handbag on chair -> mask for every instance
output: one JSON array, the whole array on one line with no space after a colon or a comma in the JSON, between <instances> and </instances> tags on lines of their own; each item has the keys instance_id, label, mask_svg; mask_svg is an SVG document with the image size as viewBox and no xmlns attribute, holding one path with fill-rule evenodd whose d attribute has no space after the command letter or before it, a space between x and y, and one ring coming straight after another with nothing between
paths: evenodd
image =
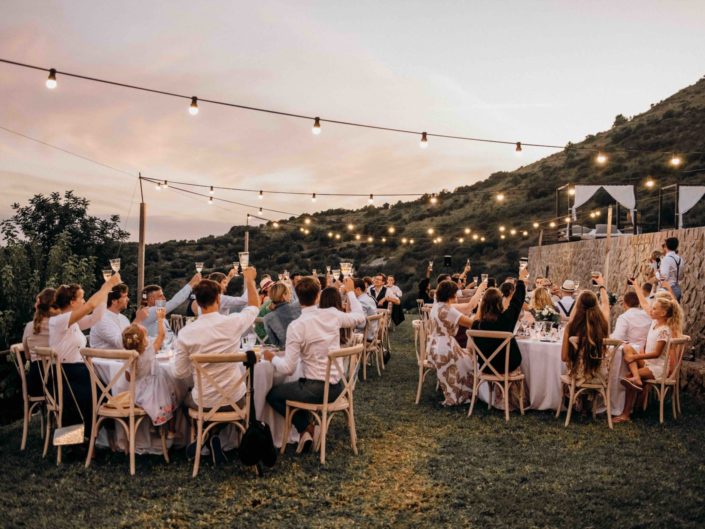
<instances>
[{"instance_id":1,"label":"handbag on chair","mask_svg":"<svg viewBox=\"0 0 705 529\"><path fill-rule=\"evenodd\" d=\"M262 465L272 467L276 463L277 453L269 426L265 423L257 420L254 402L254 367L258 359L253 350L246 351L247 359L245 365L249 371L249 386L248 390L250 394L249 399L250 405L248 427L244 434L240 443L239 452L239 456L242 463L249 466L256 465L259 476L263 475Z\"/></svg>"},{"instance_id":2,"label":"handbag on chair","mask_svg":"<svg viewBox=\"0 0 705 529\"><path fill-rule=\"evenodd\" d=\"M85 419L82 414L80 407L69 382L60 364L59 363L58 369L65 382L68 387L77 409L81 418L82 422L77 424L67 426L55 429L53 439L53 445L56 446L82 444L85 439L85 427L84 425Z\"/></svg>"}]
</instances>

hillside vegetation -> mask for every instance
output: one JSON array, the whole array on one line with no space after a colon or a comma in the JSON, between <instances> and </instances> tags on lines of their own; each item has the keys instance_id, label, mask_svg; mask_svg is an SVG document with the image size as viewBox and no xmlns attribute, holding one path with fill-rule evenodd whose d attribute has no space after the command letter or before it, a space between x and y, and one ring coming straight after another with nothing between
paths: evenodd
<instances>
[{"instance_id":1,"label":"hillside vegetation","mask_svg":"<svg viewBox=\"0 0 705 529\"><path fill-rule=\"evenodd\" d=\"M395 274L405 294L404 304L411 307L416 296L416 283L430 258L436 262L434 273L441 271L444 254L452 256L453 270L459 270L469 257L475 272L488 272L499 277L516 271L519 256L527 254L527 247L537 244L539 230L531 228L533 220L543 221L544 243L557 242L559 227L552 229L547 224L555 215L555 189L563 184L635 184L637 188L638 223L645 232L657 229L658 187L676 183L690 185L703 184L705 164L705 78L697 83L654 105L646 112L630 118L618 115L611 129L588 137L580 143L568 144L564 150L511 172L498 172L477 183L439 194L437 204L431 205L428 196L412 201L353 210L332 209L314 214L310 225L304 225L304 216L281 221L278 230L271 225L250 229L250 248L255 257L254 264L261 270L276 274L285 269L307 271L337 264L340 260L353 260L360 274L382 271ZM194 241L172 241L148 246L146 257L146 282L158 281L169 291L175 290L195 261L203 261L213 270L224 270L243 247L244 226L235 226L225 235L208 237ZM613 201L602 191L580 210L578 223L591 228L596 222L588 216L590 209L604 207ZM672 191L663 194L662 228L674 226L674 196ZM705 206L701 203L686 216L686 226L700 225L705 222ZM668 164L671 154L699 152L683 157L683 164L676 170ZM604 167L597 166L593 159L598 150L606 152L610 159ZM656 150L661 152L615 153L615 149ZM561 196L561 218L566 214L568 195ZM650 191L643 184L650 175L658 185ZM619 223L624 226L632 226L622 208ZM506 240L499 239L499 224L507 225ZM494 196L501 191L506 197L504 204L498 204ZM472 232L486 236L486 242L472 240ZM123 253L135 254L135 244L123 247ZM414 238L414 245L400 244L401 237ZM341 234L342 240L328 237L329 232ZM389 237L388 226L394 226L397 233ZM442 242L434 245L432 238L442 236ZM345 226L354 223L355 231L349 232ZM426 233L430 226L436 231L432 237ZM354 233L361 233L361 241L354 240ZM508 234L511 228L519 230L515 236ZM311 234L304 234L299 229L305 226ZM469 236L463 232L466 227L472 230ZM369 235L375 239L373 243L366 242ZM604 210L599 222L605 222Z\"/></svg>"}]
</instances>

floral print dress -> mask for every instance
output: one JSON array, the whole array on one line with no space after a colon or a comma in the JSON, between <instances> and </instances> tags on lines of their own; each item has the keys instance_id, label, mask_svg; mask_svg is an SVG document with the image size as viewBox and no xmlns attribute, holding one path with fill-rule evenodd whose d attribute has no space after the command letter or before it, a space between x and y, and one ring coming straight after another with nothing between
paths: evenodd
<instances>
[{"instance_id":1,"label":"floral print dress","mask_svg":"<svg viewBox=\"0 0 705 529\"><path fill-rule=\"evenodd\" d=\"M436 302L429 315L429 334L427 346L429 358L436 370L439 383L445 397L443 405L448 406L459 405L469 401L472 395L473 375L473 367L470 355L461 348L454 337L458 331L458 321L462 315L459 311L448 304Z\"/></svg>"}]
</instances>

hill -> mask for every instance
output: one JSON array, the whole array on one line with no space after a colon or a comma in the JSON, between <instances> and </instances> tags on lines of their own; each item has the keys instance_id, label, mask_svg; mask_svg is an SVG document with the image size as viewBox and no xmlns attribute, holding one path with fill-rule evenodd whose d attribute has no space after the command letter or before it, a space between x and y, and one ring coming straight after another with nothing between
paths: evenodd
<instances>
[{"instance_id":1,"label":"hill","mask_svg":"<svg viewBox=\"0 0 705 529\"><path fill-rule=\"evenodd\" d=\"M404 305L413 307L416 296L416 284L429 259L436 262L434 274L441 269L444 255L451 255L453 270L459 270L469 257L475 272L487 272L498 277L515 273L519 256L526 255L528 246L537 244L539 230L532 228L533 221L542 221L544 243L557 242L559 226L551 229L547 223L555 217L556 188L565 184L635 184L637 188L638 225L645 231L657 230L658 187L676 183L687 185L703 184L705 172L705 77L635 117L617 116L612 129L586 137L581 143L567 144L564 150L511 172L498 172L479 182L440 194L435 205L425 196L417 200L355 210L333 209L310 215L311 224L304 224L306 216L289 218L276 229L272 224L250 229L250 250L259 269L274 274L286 269L308 271L352 259L361 275L381 271L394 274L405 294ZM190 241L172 241L148 246L146 254L146 282L159 282L169 291L175 290L195 261L205 261L208 268L224 271L243 248L244 226L234 226L227 234ZM588 212L595 208L603 208L613 201L605 193L600 193L580 210L578 224L590 227L605 220L590 219ZM674 197L664 192L662 227L673 227ZM701 203L687 215L687 226L705 224L705 206ZM683 158L683 164L676 169L668 164L671 154L699 152ZM609 161L602 168L594 162L597 150L608 153ZM560 216L566 215L568 195L561 196ZM651 191L643 185L650 175L658 184ZM136 254L136 246L132 244L122 248L125 254ZM617 153L621 150L657 150L662 152ZM623 208L619 220L621 225L630 226ZM500 239L499 225L506 225L505 240ZM495 198L499 192L507 197L500 205ZM402 244L402 238L414 239L414 245ZM473 240L473 234L486 237L485 241ZM390 225L396 229L392 236L388 231ZM443 240L434 243L433 239L440 236Z\"/></svg>"}]
</instances>

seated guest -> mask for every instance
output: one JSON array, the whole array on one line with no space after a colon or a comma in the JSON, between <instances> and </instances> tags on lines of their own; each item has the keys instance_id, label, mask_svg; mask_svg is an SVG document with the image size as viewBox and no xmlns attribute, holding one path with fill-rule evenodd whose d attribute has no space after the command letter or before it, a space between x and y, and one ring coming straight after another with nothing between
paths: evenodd
<instances>
[{"instance_id":1,"label":"seated guest","mask_svg":"<svg viewBox=\"0 0 705 529\"><path fill-rule=\"evenodd\" d=\"M472 329L477 330L490 331L513 332L516 326L525 298L525 282L528 275L528 269L521 269L519 275L519 280L516 285L514 293L506 310L502 307L502 294L497 288L491 288L486 291L482 300L478 315L472 324ZM489 357L500 344L502 340L485 338L476 338L475 342L480 350ZM512 337L510 345L509 372L516 370L521 364L521 354L515 339ZM505 350L501 350L492 360L491 364L499 373L503 373L505 369ZM486 365L484 372L491 372L490 367Z\"/></svg>"},{"instance_id":2,"label":"seated guest","mask_svg":"<svg viewBox=\"0 0 705 529\"><path fill-rule=\"evenodd\" d=\"M64 426L81 422L81 416L85 427L89 429L92 418L92 392L89 372L80 353L80 349L86 347L87 339L83 333L101 320L106 310L106 301L108 294L120 281L120 276L116 273L102 285L101 289L86 301L83 288L79 284L63 285L56 289L53 307L57 312L49 318L49 345L55 352L65 375L63 402L64 402L63 419ZM73 398L72 392L80 408L80 415ZM68 392L66 385L71 386Z\"/></svg>"},{"instance_id":3,"label":"seated guest","mask_svg":"<svg viewBox=\"0 0 705 529\"><path fill-rule=\"evenodd\" d=\"M329 352L340 348L340 328L353 328L363 323L365 316L354 292L354 284L352 278L346 278L342 290L346 294L350 310L347 314L334 307L320 308L316 306L321 294L319 284L313 278L305 277L296 286L296 292L302 308L301 317L291 323L288 330L285 354L282 358L271 351L264 351L264 358L272 363L276 371L286 375L292 374L300 362L304 374L299 381L286 383L274 386L267 396L267 401L277 413L284 416L286 411L286 400L292 400L313 403L322 403L328 357ZM310 421L308 414L300 412L293 416L293 424L301 435L297 453L310 449L311 445L317 443L320 432ZM334 369L330 372L329 401L334 401L343 390L338 371Z\"/></svg>"},{"instance_id":4,"label":"seated guest","mask_svg":"<svg viewBox=\"0 0 705 529\"><path fill-rule=\"evenodd\" d=\"M108 295L107 300L107 310L100 321L90 329L89 343L92 348L103 349L123 349L123 344L122 331L130 325L129 321L121 312L127 309L129 303L128 290L128 286L122 283L113 288Z\"/></svg>"},{"instance_id":5,"label":"seated guest","mask_svg":"<svg viewBox=\"0 0 705 529\"><path fill-rule=\"evenodd\" d=\"M373 279L373 283L372 287L368 290L368 294L374 299L378 307L382 308L386 307L387 299L387 290L385 285L386 279L385 274L376 274Z\"/></svg>"},{"instance_id":6,"label":"seated guest","mask_svg":"<svg viewBox=\"0 0 705 529\"><path fill-rule=\"evenodd\" d=\"M374 299L369 294L364 291L364 281L358 278L353 279L354 288L354 292L361 306L366 318L377 314L377 305ZM367 341L372 341L377 334L379 322L375 321L369 325L367 336L365 337ZM364 332L365 322L355 329L359 332Z\"/></svg>"},{"instance_id":7,"label":"seated guest","mask_svg":"<svg viewBox=\"0 0 705 529\"><path fill-rule=\"evenodd\" d=\"M140 354L136 363L135 373L126 373L126 377L129 381L131 376L135 376L135 404L143 408L155 426L159 426L169 422L169 430L173 436L175 424L173 420L174 414L183 395L181 395L173 378L167 369L161 368L155 354L160 348L165 335L165 329L163 325L158 325L158 336L154 339L150 339L147 335L145 328L137 323L132 323L122 332L124 349L136 351ZM158 313L158 321L164 318L164 313Z\"/></svg>"},{"instance_id":8,"label":"seated guest","mask_svg":"<svg viewBox=\"0 0 705 529\"><path fill-rule=\"evenodd\" d=\"M427 340L429 358L436 368L438 381L444 395L443 406L459 405L469 400L472 395L472 377L473 369L471 357L457 342L455 338L459 326L470 327L472 323L471 319L460 312L453 305L457 300L458 285L449 279L440 282L436 290L436 300L429 315L429 334Z\"/></svg>"},{"instance_id":9,"label":"seated guest","mask_svg":"<svg viewBox=\"0 0 705 529\"><path fill-rule=\"evenodd\" d=\"M563 282L561 289L561 298L555 303L559 313L564 320L569 319L574 305L575 284L572 280L568 279Z\"/></svg>"},{"instance_id":10,"label":"seated guest","mask_svg":"<svg viewBox=\"0 0 705 529\"><path fill-rule=\"evenodd\" d=\"M396 284L394 276L390 275L387 278L387 298L392 307L391 321L396 325L400 325L405 319L403 310L401 306L402 292L400 288Z\"/></svg>"},{"instance_id":11,"label":"seated guest","mask_svg":"<svg viewBox=\"0 0 705 529\"><path fill-rule=\"evenodd\" d=\"M321 292L318 305L319 309L324 309L332 307L342 312L346 312L343 306L343 301L339 289L334 287L330 287L321 289ZM347 344L352 336L352 328L340 328L340 342L341 346Z\"/></svg>"},{"instance_id":12,"label":"seated guest","mask_svg":"<svg viewBox=\"0 0 705 529\"><path fill-rule=\"evenodd\" d=\"M36 297L34 306L35 310L33 320L27 323L24 330L22 341L25 361L30 361L30 365L27 384L29 397L43 397L43 384L40 372L40 364L34 353L36 347L49 347L49 318L56 313L52 306L56 291L52 288L45 288Z\"/></svg>"},{"instance_id":13,"label":"seated guest","mask_svg":"<svg viewBox=\"0 0 705 529\"><path fill-rule=\"evenodd\" d=\"M157 336L157 318L156 301L165 301L166 314L168 315L188 300L194 286L198 284L201 280L201 274L197 273L191 279L180 291L167 301L161 287L157 285L148 285L143 288L141 296L141 301L144 307L142 310L143 314L140 321L147 330L148 336L153 338ZM165 318L162 323L165 327L165 338L161 348L167 350L171 348L174 339L174 335L167 320Z\"/></svg>"},{"instance_id":14,"label":"seated guest","mask_svg":"<svg viewBox=\"0 0 705 529\"><path fill-rule=\"evenodd\" d=\"M607 296L602 296L602 306L598 301L597 297L592 291L583 291L577 298L572 316L566 325L561 354L562 361L566 363L570 375L580 383L596 380L607 381L609 362L605 357L605 349L603 342L608 336L608 323L604 313L606 303L606 311L609 312L609 306ZM571 342L570 338L576 338L577 345Z\"/></svg>"},{"instance_id":15,"label":"seated guest","mask_svg":"<svg viewBox=\"0 0 705 529\"><path fill-rule=\"evenodd\" d=\"M173 373L176 378L186 378L192 375L191 354L225 354L239 351L241 336L249 330L257 317L259 306L259 297L255 283L256 269L248 266L242 273L248 294L248 306L239 313L224 315L219 312L220 302L220 286L212 280L201 280L193 289L202 314L197 320L183 328L174 343ZM244 382L237 388L231 387L246 372L242 364L207 364L202 367L222 388L233 389L233 399L244 404L246 389ZM194 387L184 402L190 407L196 408L199 404L208 409L216 405L220 399L218 391L204 377L202 391L203 402L199 402L199 392L198 379L194 377ZM216 435L212 435L210 443L216 461L223 461L220 438ZM229 411L230 405L220 407L220 411Z\"/></svg>"},{"instance_id":16,"label":"seated guest","mask_svg":"<svg viewBox=\"0 0 705 529\"><path fill-rule=\"evenodd\" d=\"M263 323L269 343L278 347L283 347L286 343L287 330L290 324L301 315L301 308L298 302L292 302L291 290L285 283L279 282L271 286L269 290L269 294L271 301L270 307L271 312L264 316Z\"/></svg>"},{"instance_id":17,"label":"seated guest","mask_svg":"<svg viewBox=\"0 0 705 529\"><path fill-rule=\"evenodd\" d=\"M554 311L556 310L552 299L549 291L544 287L538 287L533 291L533 295L529 306L529 310L534 314L535 314L547 307Z\"/></svg>"},{"instance_id":18,"label":"seated guest","mask_svg":"<svg viewBox=\"0 0 705 529\"><path fill-rule=\"evenodd\" d=\"M615 326L611 336L612 338L621 340L638 351L644 348L652 321L649 315L641 308L638 295L634 291L630 290L624 294L623 301L623 307L625 311L617 318Z\"/></svg>"},{"instance_id":19,"label":"seated guest","mask_svg":"<svg viewBox=\"0 0 705 529\"><path fill-rule=\"evenodd\" d=\"M243 288L243 294L239 296L232 296L226 294L230 282L237 272L234 267L227 275L221 272L213 272L208 275L208 279L215 281L220 285L221 291L221 302L220 309L221 313L227 313L238 312L247 306L247 291ZM191 297L192 302L189 306L193 316L200 316L200 309L192 293Z\"/></svg>"},{"instance_id":20,"label":"seated guest","mask_svg":"<svg viewBox=\"0 0 705 529\"><path fill-rule=\"evenodd\" d=\"M650 307L656 295L656 292L653 284L649 282L644 282L641 286L643 295Z\"/></svg>"},{"instance_id":21,"label":"seated guest","mask_svg":"<svg viewBox=\"0 0 705 529\"><path fill-rule=\"evenodd\" d=\"M260 307L258 315L259 318L263 318L271 312L270 304L272 303L269 295L270 289L274 283L269 275L265 274L260 282ZM255 332L260 340L264 341L268 337L263 323L255 323Z\"/></svg>"}]
</instances>

